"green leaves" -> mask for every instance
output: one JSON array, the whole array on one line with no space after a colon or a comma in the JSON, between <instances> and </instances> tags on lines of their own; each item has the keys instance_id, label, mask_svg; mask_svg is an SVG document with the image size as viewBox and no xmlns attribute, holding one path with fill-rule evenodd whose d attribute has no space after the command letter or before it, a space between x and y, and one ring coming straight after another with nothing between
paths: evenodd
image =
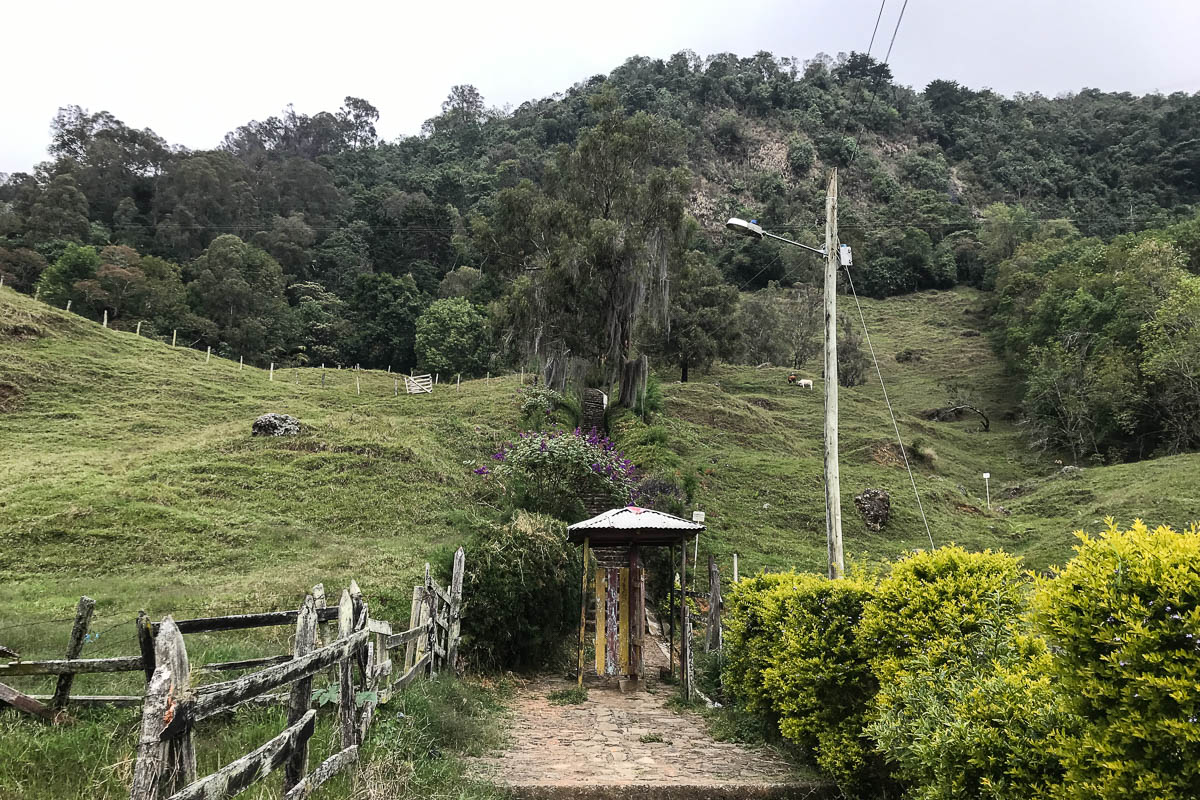
<instances>
[{"instance_id":1,"label":"green leaves","mask_svg":"<svg viewBox=\"0 0 1200 800\"><path fill-rule=\"evenodd\" d=\"M1063 798L1090 798L1156 797L1173 800L1197 797L1200 787L1200 627L1200 528L1177 532L1164 526L1151 531L1140 520L1123 532L1109 518L1107 530L1095 538L1080 533L1076 556L1055 579L1040 580L1036 603L1037 621L1056 649L1050 672L1062 682L1065 706L1085 723L1065 733L1055 747L1066 769Z\"/></svg>"}]
</instances>

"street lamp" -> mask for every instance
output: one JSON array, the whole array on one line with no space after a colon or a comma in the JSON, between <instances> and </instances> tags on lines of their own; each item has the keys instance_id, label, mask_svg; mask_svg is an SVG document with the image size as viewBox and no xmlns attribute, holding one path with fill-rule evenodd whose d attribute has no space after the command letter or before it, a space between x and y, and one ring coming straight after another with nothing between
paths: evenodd
<instances>
[{"instance_id":1,"label":"street lamp","mask_svg":"<svg viewBox=\"0 0 1200 800\"><path fill-rule=\"evenodd\" d=\"M824 461L826 504L826 518L829 577L835 579L844 577L838 449L838 393L836 327L836 279L838 266L851 266L851 252L848 246L837 244L837 173L835 169L830 178L826 201L826 235L824 248L816 248L765 231L756 220L747 221L736 217L728 220L725 227L739 234L757 239L769 238L821 255L825 259L824 282L824 309L825 331L824 354L824 388L825 410L824 433Z\"/></svg>"},{"instance_id":2,"label":"street lamp","mask_svg":"<svg viewBox=\"0 0 1200 800\"><path fill-rule=\"evenodd\" d=\"M761 239L765 237L781 241L794 246L799 247L822 256L826 256L826 250L809 246L766 231L755 220L747 221L735 217L728 220L726 227L731 230L743 235L753 238Z\"/></svg>"}]
</instances>

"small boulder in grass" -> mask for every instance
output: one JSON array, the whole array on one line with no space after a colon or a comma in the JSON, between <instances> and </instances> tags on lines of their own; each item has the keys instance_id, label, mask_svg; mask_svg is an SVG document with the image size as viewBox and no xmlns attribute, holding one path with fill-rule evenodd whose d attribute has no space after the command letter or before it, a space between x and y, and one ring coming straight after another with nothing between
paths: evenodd
<instances>
[{"instance_id":1,"label":"small boulder in grass","mask_svg":"<svg viewBox=\"0 0 1200 800\"><path fill-rule=\"evenodd\" d=\"M268 413L257 418L252 425L252 436L283 436L298 435L300 431L300 424L298 420L290 415L274 413Z\"/></svg>"},{"instance_id":2,"label":"small boulder in grass","mask_svg":"<svg viewBox=\"0 0 1200 800\"><path fill-rule=\"evenodd\" d=\"M881 531L888 521L890 516L890 496L887 490L868 488L854 498L855 504L862 515L868 528L873 531Z\"/></svg>"}]
</instances>

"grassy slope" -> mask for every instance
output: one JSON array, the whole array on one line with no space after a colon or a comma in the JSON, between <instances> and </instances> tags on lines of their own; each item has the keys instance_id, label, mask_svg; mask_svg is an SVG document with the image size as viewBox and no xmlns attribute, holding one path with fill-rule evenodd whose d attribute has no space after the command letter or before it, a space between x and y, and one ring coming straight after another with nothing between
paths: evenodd
<instances>
[{"instance_id":1,"label":"grassy slope","mask_svg":"<svg viewBox=\"0 0 1200 800\"><path fill-rule=\"evenodd\" d=\"M935 544L954 542L973 548L999 547L1025 555L1030 567L1043 567L1069 558L1076 528L1097 530L1106 514L1128 523L1134 516L1177 526L1200 515L1200 455L1192 454L1137 464L1085 469L1077 478L1062 476L1052 457L1036 454L1025 445L1020 428L1003 417L1018 406L1018 394L982 336L962 334L983 329L981 293L961 288L863 303L863 309L906 445L920 439L937 454L935 462L912 464ZM668 441L684 468L696 467L705 472L696 504L707 511L708 531L699 548L717 553L727 569L733 552L739 553L742 571L793 566L822 572L826 560L822 478L822 385L818 360L797 374L814 379L814 392L786 385L787 370L720 367L688 384L667 384L664 415L651 421L668 429ZM890 445L896 440L874 371L864 385L840 391L840 436L844 540L847 558L866 562L929 544L907 475ZM992 421L990 432L982 432L977 418L942 424L923 420L915 412L947 404L945 382L969 382ZM867 530L852 498L866 487L885 487L892 495L892 522L880 533ZM897 363L894 354L908 348L925 351L921 362ZM982 472L992 474L992 512L986 510ZM841 298L841 310L856 315L851 298ZM652 458L648 448L632 446L635 457ZM642 434L631 429L623 439L632 444ZM1007 497L1006 490L1021 487L1019 497Z\"/></svg>"},{"instance_id":2,"label":"grassy slope","mask_svg":"<svg viewBox=\"0 0 1200 800\"><path fill-rule=\"evenodd\" d=\"M378 592L394 589L404 611L419 567L433 549L461 539L478 515L492 513L471 499L478 486L463 465L509 434L517 419L509 394L516 380L463 382L461 391L441 386L433 395L393 397L393 376L364 370L358 395L353 371L329 370L322 390L320 369L277 370L272 383L267 372L187 350L108 330L3 289L0 298L0 346L0 381L17 388L0 420L0 606L40 614L68 611L81 591L96 592L97 613L143 606L164 614L182 603L254 605L257 598L294 597L317 580L341 588L351 576ZM267 410L295 414L305 425L302 437L274 439L251 438L250 423ZM13 336L13 325L42 335Z\"/></svg>"},{"instance_id":3,"label":"grassy slope","mask_svg":"<svg viewBox=\"0 0 1200 800\"><path fill-rule=\"evenodd\" d=\"M475 499L480 486L463 463L489 453L516 425L515 379L440 387L430 396L393 396L393 375L362 371L359 395L353 371L327 371L324 390L319 369L268 372L227 361L111 330L0 288L0 641L28 658L61 657L76 599L84 592L98 601L92 630L100 637L84 646L84 657L135 654L134 618L138 609L183 616L296 606L308 587L321 580L334 593L356 578L372 601L373 613L403 621L423 564L435 550L461 542L472 527L497 513ZM9 713L0 715L0 797L118 798L127 794L136 709L80 709L78 725L52 730ZM201 729L201 768L210 770L253 748L284 726L281 710L239 713L237 723L207 722ZM292 631L277 629L187 637L192 664L285 651ZM306 425L301 437L268 440L249 437L251 420L268 410L294 414ZM79 693L138 693L140 675L79 675L72 690ZM312 759L331 753L329 724L323 718ZM10 679L27 691L53 691L45 679ZM277 777L249 796L278 796Z\"/></svg>"}]
</instances>

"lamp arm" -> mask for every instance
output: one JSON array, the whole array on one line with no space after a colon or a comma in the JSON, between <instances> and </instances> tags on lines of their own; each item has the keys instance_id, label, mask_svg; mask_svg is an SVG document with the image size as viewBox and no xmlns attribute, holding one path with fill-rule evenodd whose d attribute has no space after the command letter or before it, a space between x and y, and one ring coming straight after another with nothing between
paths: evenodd
<instances>
[{"instance_id":1,"label":"lamp arm","mask_svg":"<svg viewBox=\"0 0 1200 800\"><path fill-rule=\"evenodd\" d=\"M822 248L817 248L813 247L764 231L763 236L781 241L801 248L822 256L826 256L826 251Z\"/></svg>"}]
</instances>

